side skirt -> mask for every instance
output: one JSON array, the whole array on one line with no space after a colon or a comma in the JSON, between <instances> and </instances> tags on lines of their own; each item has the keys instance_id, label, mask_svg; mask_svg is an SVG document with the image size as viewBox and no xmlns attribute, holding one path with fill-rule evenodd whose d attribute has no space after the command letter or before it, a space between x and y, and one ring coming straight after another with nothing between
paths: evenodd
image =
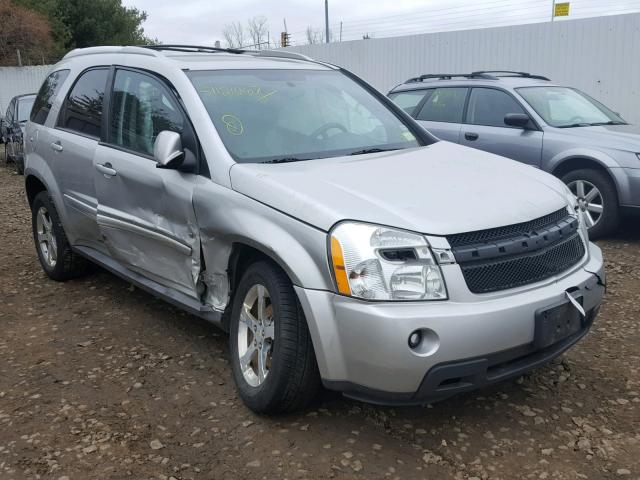
<instances>
[{"instance_id":1,"label":"side skirt","mask_svg":"<svg viewBox=\"0 0 640 480\"><path fill-rule=\"evenodd\" d=\"M76 246L72 249L79 254L125 280L130 282L139 288L190 313L206 320L214 324L220 328L223 328L222 317L222 313L215 310L211 307L203 304L197 300L160 284L126 268L121 265L108 256L92 248L83 246Z\"/></svg>"}]
</instances>

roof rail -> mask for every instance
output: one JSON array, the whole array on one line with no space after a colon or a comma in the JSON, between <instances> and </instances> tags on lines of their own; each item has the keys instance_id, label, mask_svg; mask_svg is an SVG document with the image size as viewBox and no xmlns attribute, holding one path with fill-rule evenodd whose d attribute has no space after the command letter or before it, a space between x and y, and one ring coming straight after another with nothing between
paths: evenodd
<instances>
[{"instance_id":1,"label":"roof rail","mask_svg":"<svg viewBox=\"0 0 640 480\"><path fill-rule=\"evenodd\" d=\"M311 57L295 52L279 50L253 50L230 48L211 47L207 46L183 45L145 45L144 48L146 48L157 51L176 51L183 52L206 53L215 53L220 52L238 54L249 54L257 56L261 56L285 58L295 59L308 61L312 61Z\"/></svg>"},{"instance_id":2,"label":"roof rail","mask_svg":"<svg viewBox=\"0 0 640 480\"><path fill-rule=\"evenodd\" d=\"M497 77L487 74L490 72L475 72L468 74L428 74L422 75L408 79L405 83L421 82L427 79L437 79L446 80L454 78L472 78L493 79L497 79Z\"/></svg>"},{"instance_id":3,"label":"roof rail","mask_svg":"<svg viewBox=\"0 0 640 480\"><path fill-rule=\"evenodd\" d=\"M494 74L498 77L520 77L536 79L547 81L550 81L550 79L544 76L540 75L532 74L525 72L514 71L502 70L493 70L491 71L482 71L472 72L472 74ZM498 74L507 74L505 75L496 75Z\"/></svg>"},{"instance_id":4,"label":"roof rail","mask_svg":"<svg viewBox=\"0 0 640 480\"><path fill-rule=\"evenodd\" d=\"M63 58L64 59L86 55L100 54L126 53L153 56L157 56L157 54L140 46L96 46L98 47L77 48L72 50L66 54Z\"/></svg>"},{"instance_id":5,"label":"roof rail","mask_svg":"<svg viewBox=\"0 0 640 480\"><path fill-rule=\"evenodd\" d=\"M241 49L204 46L187 45L167 44L161 44L159 45L144 45L141 47L148 49L158 51L169 51L192 52L196 53L201 52L212 53L221 52L238 54L247 53L252 53L253 51Z\"/></svg>"},{"instance_id":6,"label":"roof rail","mask_svg":"<svg viewBox=\"0 0 640 480\"><path fill-rule=\"evenodd\" d=\"M252 51L257 56L263 56L285 58L296 59L308 61L314 61L312 58L300 53L288 51L280 50L261 50L257 51Z\"/></svg>"}]
</instances>

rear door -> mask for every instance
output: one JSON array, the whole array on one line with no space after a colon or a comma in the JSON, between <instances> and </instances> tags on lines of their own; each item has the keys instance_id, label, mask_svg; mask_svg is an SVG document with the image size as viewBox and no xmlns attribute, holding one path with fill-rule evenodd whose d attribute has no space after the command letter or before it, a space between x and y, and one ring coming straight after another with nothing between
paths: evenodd
<instances>
[{"instance_id":1,"label":"rear door","mask_svg":"<svg viewBox=\"0 0 640 480\"><path fill-rule=\"evenodd\" d=\"M467 87L443 87L428 90L425 99L414 114L414 118L429 131L439 138L450 142L459 143L460 139L460 132L463 115L464 107L468 91Z\"/></svg>"},{"instance_id":2,"label":"rear door","mask_svg":"<svg viewBox=\"0 0 640 480\"><path fill-rule=\"evenodd\" d=\"M98 224L109 254L123 266L166 286L196 298L200 258L199 235L192 199L197 174L170 169L159 169L153 157L154 141L161 131L168 130L180 133L185 154L194 165L198 154L198 147L194 132L175 94L165 81L148 73L132 69L116 68L110 93L106 140L96 150L94 178L98 201Z\"/></svg>"},{"instance_id":3,"label":"rear door","mask_svg":"<svg viewBox=\"0 0 640 480\"><path fill-rule=\"evenodd\" d=\"M504 121L505 114L528 114L525 110L513 96L501 89L476 87L472 89L468 103L465 119L461 134L461 143L468 146L493 153L525 163L536 166L540 165L542 148L543 132L538 129L534 122L530 119L530 126L525 129L506 125Z\"/></svg>"},{"instance_id":4,"label":"rear door","mask_svg":"<svg viewBox=\"0 0 640 480\"><path fill-rule=\"evenodd\" d=\"M81 72L64 100L55 128L51 131L44 149L48 150L47 155L51 167L60 188L67 217L65 228L73 244L82 245L98 248L101 244L96 219L97 201L94 183L94 173L93 160L101 135L104 95L110 69L106 67L97 67Z\"/></svg>"}]
</instances>

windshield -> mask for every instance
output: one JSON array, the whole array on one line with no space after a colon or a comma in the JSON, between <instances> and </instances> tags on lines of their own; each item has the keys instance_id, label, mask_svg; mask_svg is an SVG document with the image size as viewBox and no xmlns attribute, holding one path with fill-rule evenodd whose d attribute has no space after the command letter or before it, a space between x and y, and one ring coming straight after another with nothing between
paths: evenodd
<instances>
[{"instance_id":1,"label":"windshield","mask_svg":"<svg viewBox=\"0 0 640 480\"><path fill-rule=\"evenodd\" d=\"M228 151L237 162L279 162L305 160L371 152L416 147L422 144L411 132L408 126L396 116L388 107L355 81L338 71L298 70L233 70L229 71L195 71L187 72Z\"/></svg>"},{"instance_id":2,"label":"windshield","mask_svg":"<svg viewBox=\"0 0 640 480\"><path fill-rule=\"evenodd\" d=\"M517 88L518 92L525 100L549 125L560 128L612 124L627 124L620 116L603 105L582 92L568 87L552 87L543 86L539 87L527 87Z\"/></svg>"},{"instance_id":3,"label":"windshield","mask_svg":"<svg viewBox=\"0 0 640 480\"><path fill-rule=\"evenodd\" d=\"M30 97L28 98L23 98L18 101L18 121L21 122L28 121L32 107L34 103L35 97Z\"/></svg>"}]
</instances>

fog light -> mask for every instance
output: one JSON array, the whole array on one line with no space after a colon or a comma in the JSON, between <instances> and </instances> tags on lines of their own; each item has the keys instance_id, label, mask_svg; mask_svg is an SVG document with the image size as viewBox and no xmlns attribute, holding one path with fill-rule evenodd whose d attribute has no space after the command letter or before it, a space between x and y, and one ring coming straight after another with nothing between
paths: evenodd
<instances>
[{"instance_id":1,"label":"fog light","mask_svg":"<svg viewBox=\"0 0 640 480\"><path fill-rule=\"evenodd\" d=\"M422 340L422 334L420 330L417 330L412 333L411 333L409 337L408 342L410 348L413 349L417 348L420 344Z\"/></svg>"}]
</instances>

